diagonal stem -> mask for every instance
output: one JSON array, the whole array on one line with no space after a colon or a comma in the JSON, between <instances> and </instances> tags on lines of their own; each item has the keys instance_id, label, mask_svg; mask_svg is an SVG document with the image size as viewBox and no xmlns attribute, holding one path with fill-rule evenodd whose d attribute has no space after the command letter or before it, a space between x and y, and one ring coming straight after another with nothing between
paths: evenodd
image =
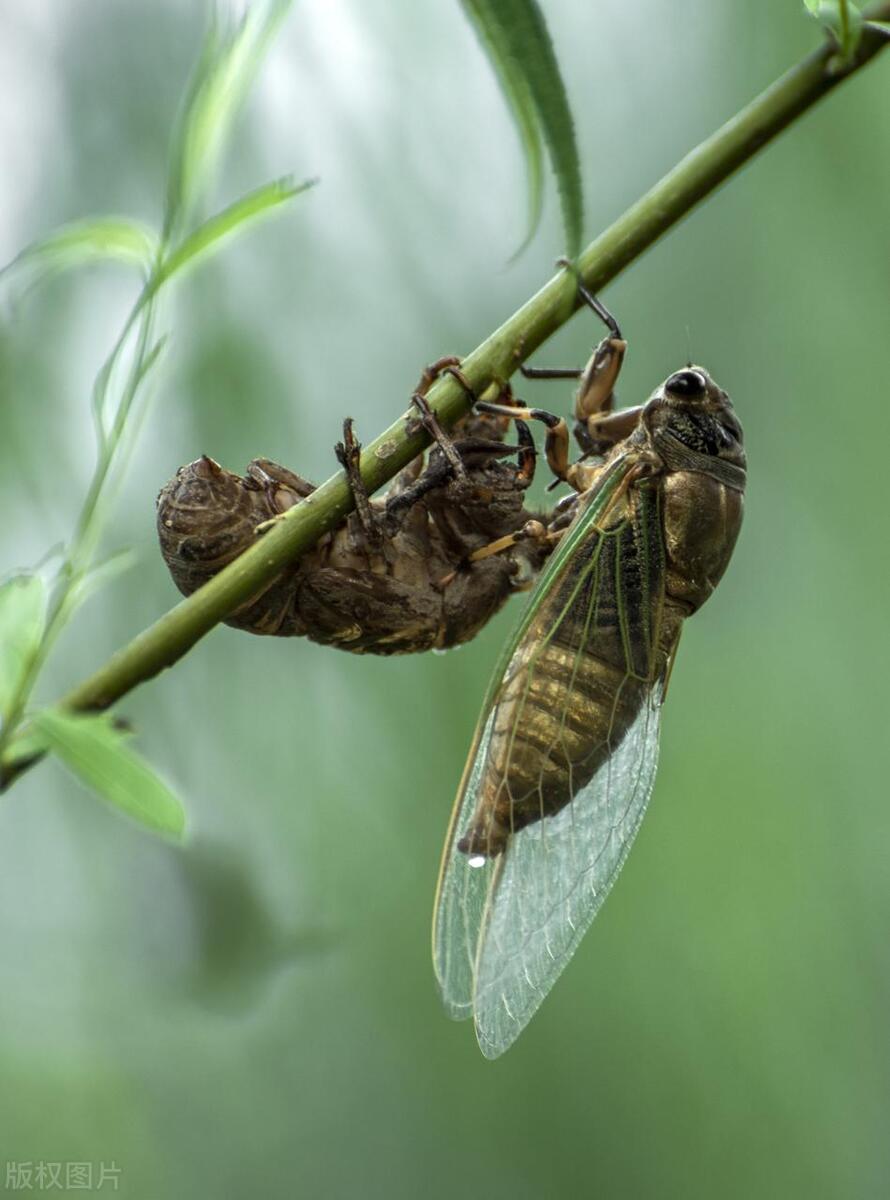
<instances>
[{"instance_id":1,"label":"diagonal stem","mask_svg":"<svg viewBox=\"0 0 890 1200\"><path fill-rule=\"evenodd\" d=\"M873 59L888 42L880 32L866 28L854 56L840 63L834 45L827 42L796 65L688 155L581 253L577 264L582 281L591 292L601 289L757 152L830 91ZM176 606L120 650L94 674L61 699L61 707L80 710L104 709L141 683L173 664L230 612L262 589L284 568L345 517L353 505L345 475L339 472L293 509L255 545L194 594ZM580 303L574 276L561 271L462 362L462 370L479 395L493 379L504 380L571 316ZM429 439L407 412L365 449L361 461L361 473L369 492L378 489L425 448ZM436 383L427 397L435 416L446 428L467 411L468 401L463 389L447 375ZM41 755L22 738L18 745L14 739L0 765L0 785L5 786ZM883 0L863 13L866 20L890 21L890 0Z\"/></svg>"}]
</instances>

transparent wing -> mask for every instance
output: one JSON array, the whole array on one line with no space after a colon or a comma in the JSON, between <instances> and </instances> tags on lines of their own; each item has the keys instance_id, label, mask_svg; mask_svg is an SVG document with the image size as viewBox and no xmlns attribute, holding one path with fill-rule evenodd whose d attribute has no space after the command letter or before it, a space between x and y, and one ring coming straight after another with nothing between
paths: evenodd
<instances>
[{"instance_id":1,"label":"transparent wing","mask_svg":"<svg viewBox=\"0 0 890 1200\"><path fill-rule=\"evenodd\" d=\"M515 833L507 853L478 869L464 867L474 875L487 875L484 910L466 909L465 946L471 943L471 921L476 921L476 956L473 964L471 1005L480 1046L486 1057L495 1058L506 1050L525 1027L571 957L610 890L626 858L647 807L656 772L662 688L656 684L618 748L561 812Z\"/></svg>"},{"instance_id":2,"label":"transparent wing","mask_svg":"<svg viewBox=\"0 0 890 1200\"><path fill-rule=\"evenodd\" d=\"M659 642L658 598L663 594L663 554L656 507L642 496L630 516L602 532L599 522L611 492L622 483L616 468L553 557L531 605L498 665L461 785L443 857L434 921L434 962L444 1005L453 1018L475 1017L479 1045L489 1058L502 1053L524 1028L576 948L620 870L648 803L655 775L662 685L653 655ZM502 853L463 853L457 843L480 823L479 797L511 793L525 779L510 803L526 807ZM537 786L529 774L529 754L540 767ZM529 812L529 798L538 797L540 817ZM624 658L625 675L608 664ZM554 773L563 796L554 800Z\"/></svg>"},{"instance_id":3,"label":"transparent wing","mask_svg":"<svg viewBox=\"0 0 890 1200\"><path fill-rule=\"evenodd\" d=\"M433 929L433 957L442 1000L448 1015L457 1020L472 1016L476 959L483 916L487 909L489 892L502 866L502 859L490 860L480 867L470 865L470 858L455 849L456 833L465 826L473 809L481 775L484 770L488 744L495 715L492 710L472 753L469 776L461 786L463 802L455 808L442 862Z\"/></svg>"}]
</instances>

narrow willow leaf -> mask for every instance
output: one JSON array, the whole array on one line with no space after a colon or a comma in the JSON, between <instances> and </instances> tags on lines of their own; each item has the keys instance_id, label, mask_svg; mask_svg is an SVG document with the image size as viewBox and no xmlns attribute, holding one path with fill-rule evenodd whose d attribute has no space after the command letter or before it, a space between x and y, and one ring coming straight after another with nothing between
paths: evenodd
<instances>
[{"instance_id":1,"label":"narrow willow leaf","mask_svg":"<svg viewBox=\"0 0 890 1200\"><path fill-rule=\"evenodd\" d=\"M92 404L95 423L103 445L105 438L105 415L111 378L127 341L140 318L165 284L185 267L193 265L202 257L219 249L224 239L314 185L317 180L308 180L295 185L290 177L284 177L265 185L244 196L205 222L190 234L157 265L134 308L113 350L97 375L93 389ZM137 388L154 365L168 341L163 336L134 365L134 383Z\"/></svg>"},{"instance_id":2,"label":"narrow willow leaf","mask_svg":"<svg viewBox=\"0 0 890 1200\"><path fill-rule=\"evenodd\" d=\"M126 744L126 734L119 730L108 715L78 715L46 709L35 717L35 725L53 753L81 780L112 805L151 830L180 838L184 833L185 815L180 801L145 761Z\"/></svg>"},{"instance_id":3,"label":"narrow willow leaf","mask_svg":"<svg viewBox=\"0 0 890 1200\"><path fill-rule=\"evenodd\" d=\"M472 23L496 73L503 92L516 124L525 157L528 188L528 224L525 237L512 258L517 258L524 250L537 232L543 207L543 150L541 134L533 97L526 78L517 61L508 53L500 34L500 27L492 18L490 7L470 0L462 0L464 9Z\"/></svg>"},{"instance_id":4,"label":"narrow willow leaf","mask_svg":"<svg viewBox=\"0 0 890 1200\"><path fill-rule=\"evenodd\" d=\"M9 579L0 589L0 714L5 719L8 714L8 707L15 696L29 662L40 643L45 626L47 603L46 586L38 575L22 574Z\"/></svg>"},{"instance_id":5,"label":"narrow willow leaf","mask_svg":"<svg viewBox=\"0 0 890 1200\"><path fill-rule=\"evenodd\" d=\"M153 277L148 292L153 295L174 275L206 254L219 248L223 239L314 185L315 179L294 184L289 176L263 186L236 201L221 212L210 218L183 240L178 247L169 254Z\"/></svg>"},{"instance_id":6,"label":"narrow willow leaf","mask_svg":"<svg viewBox=\"0 0 890 1200\"><path fill-rule=\"evenodd\" d=\"M886 36L890 36L890 21L883 21L872 20L864 22L868 28L884 34Z\"/></svg>"},{"instance_id":7,"label":"narrow willow leaf","mask_svg":"<svg viewBox=\"0 0 890 1200\"><path fill-rule=\"evenodd\" d=\"M105 261L117 261L137 268L147 274L158 252L158 239L152 230L138 221L112 217L103 217L74 222L64 225L33 242L0 271L0 278L6 276L16 280L24 276L30 287L46 278L78 266Z\"/></svg>"},{"instance_id":8,"label":"narrow willow leaf","mask_svg":"<svg viewBox=\"0 0 890 1200\"><path fill-rule=\"evenodd\" d=\"M161 288L177 273L203 256L216 251L227 237L314 185L315 179L294 184L290 177L282 177L247 194L207 221L189 235L157 265L132 311L114 348L97 375L93 388L92 403L95 424L101 446L106 445L106 414L111 379L126 344L138 322L150 316L150 307ZM164 349L167 338L163 337L145 351L133 365L132 390L140 386Z\"/></svg>"},{"instance_id":9,"label":"narrow willow leaf","mask_svg":"<svg viewBox=\"0 0 890 1200\"><path fill-rule=\"evenodd\" d=\"M571 112L552 42L537 0L461 0L470 16L491 59L512 108L524 146L528 146L528 124L533 117L546 145L559 189L567 253L574 257L580 248L583 219L583 202L580 167ZM535 167L533 161L529 166L533 196Z\"/></svg>"},{"instance_id":10,"label":"narrow willow leaf","mask_svg":"<svg viewBox=\"0 0 890 1200\"><path fill-rule=\"evenodd\" d=\"M169 234L181 216L191 208L199 188L212 170L216 158L249 89L271 39L290 6L292 0L265 0L252 6L235 29L212 26L188 89L172 146L164 233Z\"/></svg>"}]
</instances>

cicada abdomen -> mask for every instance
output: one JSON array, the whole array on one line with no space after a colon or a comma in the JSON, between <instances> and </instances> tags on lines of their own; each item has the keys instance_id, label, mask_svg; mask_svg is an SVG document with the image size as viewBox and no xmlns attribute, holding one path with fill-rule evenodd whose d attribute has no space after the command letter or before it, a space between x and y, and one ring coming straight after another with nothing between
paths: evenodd
<instances>
[{"instance_id":1,"label":"cicada abdomen","mask_svg":"<svg viewBox=\"0 0 890 1200\"><path fill-rule=\"evenodd\" d=\"M295 504L315 489L295 474L267 460L254 460L243 477L231 473L206 455L180 468L162 490L157 501L157 527L162 554L179 591L188 596L255 542L258 528ZM292 633L293 582L291 572L286 572L227 618L228 625L255 633L277 635Z\"/></svg>"}]
</instances>

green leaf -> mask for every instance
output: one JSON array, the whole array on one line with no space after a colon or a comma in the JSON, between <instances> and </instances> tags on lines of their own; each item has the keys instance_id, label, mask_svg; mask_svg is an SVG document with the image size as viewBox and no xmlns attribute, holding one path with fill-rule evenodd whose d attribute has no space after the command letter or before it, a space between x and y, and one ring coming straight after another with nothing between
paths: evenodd
<instances>
[{"instance_id":1,"label":"green leaf","mask_svg":"<svg viewBox=\"0 0 890 1200\"><path fill-rule=\"evenodd\" d=\"M254 4L235 28L212 25L188 88L171 149L171 162L164 227L168 236L180 219L192 208L200 188L205 183L254 78L271 39L290 6L291 0L267 0Z\"/></svg>"},{"instance_id":2,"label":"green leaf","mask_svg":"<svg viewBox=\"0 0 890 1200\"><path fill-rule=\"evenodd\" d=\"M528 188L528 228L523 241L513 257L518 257L531 241L539 226L543 203L543 144L534 100L525 75L516 60L509 54L499 37L500 26L493 22L488 7L466 0L464 7L493 66L517 127L525 156Z\"/></svg>"},{"instance_id":3,"label":"green leaf","mask_svg":"<svg viewBox=\"0 0 890 1200\"><path fill-rule=\"evenodd\" d=\"M315 185L315 179L294 184L289 176L267 184L244 196L205 222L181 242L162 263L151 282L149 293L154 294L175 274L210 252L218 249L223 239L301 193Z\"/></svg>"},{"instance_id":4,"label":"green leaf","mask_svg":"<svg viewBox=\"0 0 890 1200\"><path fill-rule=\"evenodd\" d=\"M883 34L886 36L890 36L890 21L869 20L865 22L866 27L867 27Z\"/></svg>"},{"instance_id":5,"label":"green leaf","mask_svg":"<svg viewBox=\"0 0 890 1200\"><path fill-rule=\"evenodd\" d=\"M161 288L178 272L219 249L224 239L314 185L315 179L294 184L289 176L262 186L244 196L200 226L189 235L157 265L145 286L114 348L97 375L93 388L92 403L95 424L99 434L100 446L104 446L106 437L106 413L110 383L124 347L138 320L150 307ZM132 387L138 389L166 346L165 336L144 352L133 365Z\"/></svg>"},{"instance_id":6,"label":"green leaf","mask_svg":"<svg viewBox=\"0 0 890 1200\"><path fill-rule=\"evenodd\" d=\"M47 597L45 584L38 575L22 574L12 578L0 587L0 714L5 719L32 656L39 645L45 628Z\"/></svg>"},{"instance_id":7,"label":"green leaf","mask_svg":"<svg viewBox=\"0 0 890 1200\"><path fill-rule=\"evenodd\" d=\"M74 267L105 261L116 261L136 267L147 274L158 252L158 239L151 229L138 221L114 217L103 217L74 222L64 225L31 243L0 271L0 276L30 276L29 286Z\"/></svg>"},{"instance_id":8,"label":"green leaf","mask_svg":"<svg viewBox=\"0 0 890 1200\"><path fill-rule=\"evenodd\" d=\"M126 734L117 728L109 715L81 715L46 709L35 717L34 722L51 750L81 780L108 802L147 828L180 839L184 833L185 815L180 801L144 760L126 744Z\"/></svg>"},{"instance_id":9,"label":"green leaf","mask_svg":"<svg viewBox=\"0 0 890 1200\"><path fill-rule=\"evenodd\" d=\"M29 719L18 726L4 752L0 766L0 772L5 768L15 768L33 758L41 756L47 752L49 747L45 735L36 728L33 721Z\"/></svg>"},{"instance_id":10,"label":"green leaf","mask_svg":"<svg viewBox=\"0 0 890 1200\"><path fill-rule=\"evenodd\" d=\"M462 0L463 7L469 16L492 63L514 117L526 155L529 182L531 226L526 242L534 231L540 210L541 138L545 142L559 189L567 253L574 258L580 249L583 220L583 201L580 168L571 113L555 53L543 15L536 0Z\"/></svg>"}]
</instances>

